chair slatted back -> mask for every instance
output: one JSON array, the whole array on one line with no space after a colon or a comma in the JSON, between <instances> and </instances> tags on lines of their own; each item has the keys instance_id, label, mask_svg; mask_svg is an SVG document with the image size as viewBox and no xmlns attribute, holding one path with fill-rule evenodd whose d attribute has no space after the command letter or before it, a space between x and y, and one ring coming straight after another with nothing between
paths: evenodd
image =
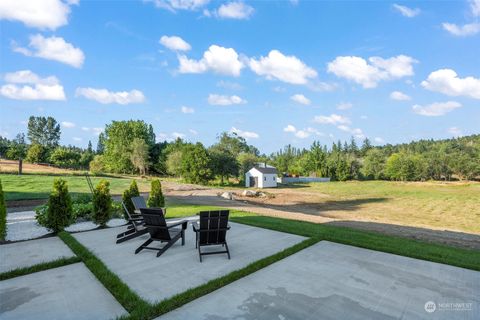
<instances>
[{"instance_id":1,"label":"chair slatted back","mask_svg":"<svg viewBox=\"0 0 480 320\"><path fill-rule=\"evenodd\" d=\"M144 198L142 196L138 196L136 197L132 197L131 200L136 210L139 210L143 208L147 208L147 205Z\"/></svg>"},{"instance_id":2,"label":"chair slatted back","mask_svg":"<svg viewBox=\"0 0 480 320\"><path fill-rule=\"evenodd\" d=\"M140 208L140 211L144 219L145 225L151 237L151 238L163 240L171 240L171 238L164 215L163 209L159 208Z\"/></svg>"},{"instance_id":3,"label":"chair slatted back","mask_svg":"<svg viewBox=\"0 0 480 320\"><path fill-rule=\"evenodd\" d=\"M199 224L200 228L199 241L200 244L220 244L226 242L226 235L228 224L229 210L216 210L214 211L201 211Z\"/></svg>"},{"instance_id":4,"label":"chair slatted back","mask_svg":"<svg viewBox=\"0 0 480 320\"><path fill-rule=\"evenodd\" d=\"M122 206L127 215L129 219L133 219L132 218L129 211L128 210L128 209L123 201L122 202ZM138 224L137 222L133 221L131 223L135 230L138 231L139 231Z\"/></svg>"}]
</instances>

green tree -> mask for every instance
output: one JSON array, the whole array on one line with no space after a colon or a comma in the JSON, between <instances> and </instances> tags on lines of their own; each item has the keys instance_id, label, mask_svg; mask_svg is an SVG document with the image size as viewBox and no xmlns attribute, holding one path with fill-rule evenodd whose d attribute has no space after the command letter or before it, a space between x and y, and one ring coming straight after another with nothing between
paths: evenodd
<instances>
[{"instance_id":1,"label":"green tree","mask_svg":"<svg viewBox=\"0 0 480 320\"><path fill-rule=\"evenodd\" d=\"M30 116L28 123L28 131L27 135L32 144L38 144L48 148L57 147L59 142L61 133L60 126L54 118L50 117L46 117L40 116L41 117Z\"/></svg>"},{"instance_id":2,"label":"green tree","mask_svg":"<svg viewBox=\"0 0 480 320\"><path fill-rule=\"evenodd\" d=\"M151 182L151 189L149 197L147 201L147 203L148 207L153 208L161 208L165 207L165 200L162 192L161 183L159 179L153 179Z\"/></svg>"},{"instance_id":3,"label":"green tree","mask_svg":"<svg viewBox=\"0 0 480 320\"><path fill-rule=\"evenodd\" d=\"M362 174L368 179L382 179L384 174L385 165L386 159L384 155L381 150L377 149L369 149L366 153L365 157L363 161Z\"/></svg>"},{"instance_id":4,"label":"green tree","mask_svg":"<svg viewBox=\"0 0 480 320\"><path fill-rule=\"evenodd\" d=\"M105 172L105 164L103 160L103 156L101 155L95 155L93 159L89 164L89 171L93 173L94 174L100 174Z\"/></svg>"},{"instance_id":5,"label":"green tree","mask_svg":"<svg viewBox=\"0 0 480 320\"><path fill-rule=\"evenodd\" d=\"M14 160L24 159L26 156L27 150L27 146L25 141L25 137L23 133L18 133L20 134L17 134L16 138L12 140L8 147L6 151L6 155L7 159Z\"/></svg>"},{"instance_id":6,"label":"green tree","mask_svg":"<svg viewBox=\"0 0 480 320\"><path fill-rule=\"evenodd\" d=\"M109 220L112 212L112 199L110 193L110 183L106 180L102 179L94 189L93 198L93 221L100 226L104 227Z\"/></svg>"},{"instance_id":7,"label":"green tree","mask_svg":"<svg viewBox=\"0 0 480 320\"><path fill-rule=\"evenodd\" d=\"M5 239L7 235L7 226L6 221L7 215L6 206L3 189L1 179L0 182L0 240L5 240Z\"/></svg>"},{"instance_id":8,"label":"green tree","mask_svg":"<svg viewBox=\"0 0 480 320\"><path fill-rule=\"evenodd\" d=\"M181 176L182 172L182 161L183 153L181 150L177 150L168 154L166 162L166 169L168 174L175 176Z\"/></svg>"},{"instance_id":9,"label":"green tree","mask_svg":"<svg viewBox=\"0 0 480 320\"><path fill-rule=\"evenodd\" d=\"M93 148L91 140L89 140L88 143L87 152L93 154Z\"/></svg>"},{"instance_id":10,"label":"green tree","mask_svg":"<svg viewBox=\"0 0 480 320\"><path fill-rule=\"evenodd\" d=\"M54 149L50 155L50 163L51 163L59 167L66 168L78 168L80 165L80 161L82 154L72 149L64 147L58 147Z\"/></svg>"},{"instance_id":11,"label":"green tree","mask_svg":"<svg viewBox=\"0 0 480 320\"><path fill-rule=\"evenodd\" d=\"M145 175L148 164L148 156L149 158L148 146L144 140L139 138L134 138L134 139L131 145L131 150L130 159L133 165L138 171L141 175Z\"/></svg>"},{"instance_id":12,"label":"green tree","mask_svg":"<svg viewBox=\"0 0 480 320\"><path fill-rule=\"evenodd\" d=\"M239 172L240 180L244 182L246 172L256 165L259 161L259 158L254 154L253 153L241 152L237 157L237 161L239 164Z\"/></svg>"},{"instance_id":13,"label":"green tree","mask_svg":"<svg viewBox=\"0 0 480 320\"><path fill-rule=\"evenodd\" d=\"M96 153L101 155L102 154L104 153L105 145L105 135L102 131L99 135L97 144Z\"/></svg>"},{"instance_id":14,"label":"green tree","mask_svg":"<svg viewBox=\"0 0 480 320\"><path fill-rule=\"evenodd\" d=\"M27 162L34 163L41 163L46 161L47 155L47 150L41 145L37 143L30 145L29 150L28 148L27 154L25 159Z\"/></svg>"},{"instance_id":15,"label":"green tree","mask_svg":"<svg viewBox=\"0 0 480 320\"><path fill-rule=\"evenodd\" d=\"M137 120L138 121L131 120L127 121L114 121L109 125L106 126L105 135L106 137L105 141L104 160L106 168L109 171L117 173L132 173L134 170L134 166L131 160L132 150L131 146L135 138L143 139L149 148L155 144L155 137L150 126L143 121Z\"/></svg>"},{"instance_id":16,"label":"green tree","mask_svg":"<svg viewBox=\"0 0 480 320\"><path fill-rule=\"evenodd\" d=\"M140 196L139 190L137 185L136 180L132 180L132 181L128 189L125 190L122 196L122 200L130 214L132 216L135 212L135 208L131 200L132 197L136 197ZM125 219L128 219L128 215L124 212L124 215Z\"/></svg>"},{"instance_id":17,"label":"green tree","mask_svg":"<svg viewBox=\"0 0 480 320\"><path fill-rule=\"evenodd\" d=\"M235 177L238 176L239 170L239 165L235 157L229 150L222 147L218 145L213 145L209 150L209 155L211 160L211 164L214 176L219 176L221 180L221 184L224 184L224 180L229 178L231 176Z\"/></svg>"},{"instance_id":18,"label":"green tree","mask_svg":"<svg viewBox=\"0 0 480 320\"><path fill-rule=\"evenodd\" d=\"M49 197L45 218L40 220L37 216L37 220L40 224L54 232L58 232L64 230L64 228L69 226L73 222L74 218L73 214L71 197L68 191L68 187L66 181L62 179L54 179L53 190Z\"/></svg>"},{"instance_id":19,"label":"green tree","mask_svg":"<svg viewBox=\"0 0 480 320\"><path fill-rule=\"evenodd\" d=\"M183 178L189 183L201 184L205 184L212 179L213 176L211 168L211 160L208 155L207 151L201 143L198 143L194 145L188 145L184 147L182 161L182 168L181 173Z\"/></svg>"}]
</instances>

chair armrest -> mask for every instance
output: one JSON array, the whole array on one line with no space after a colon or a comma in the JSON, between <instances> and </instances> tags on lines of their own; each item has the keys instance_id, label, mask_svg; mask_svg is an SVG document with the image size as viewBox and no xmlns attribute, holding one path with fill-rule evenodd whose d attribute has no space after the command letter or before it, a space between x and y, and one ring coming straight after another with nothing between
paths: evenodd
<instances>
[{"instance_id":1,"label":"chair armrest","mask_svg":"<svg viewBox=\"0 0 480 320\"><path fill-rule=\"evenodd\" d=\"M194 232L199 232L200 230L199 224L196 220L195 222L192 222L192 227Z\"/></svg>"},{"instance_id":2,"label":"chair armrest","mask_svg":"<svg viewBox=\"0 0 480 320\"><path fill-rule=\"evenodd\" d=\"M131 218L127 220L130 221L134 221L132 222L140 221L144 221L144 219L142 218Z\"/></svg>"},{"instance_id":3,"label":"chair armrest","mask_svg":"<svg viewBox=\"0 0 480 320\"><path fill-rule=\"evenodd\" d=\"M186 229L188 222L187 220L181 220L181 221L168 225L167 223L167 228L169 229L173 227L180 226L178 225L182 225L183 229Z\"/></svg>"}]
</instances>

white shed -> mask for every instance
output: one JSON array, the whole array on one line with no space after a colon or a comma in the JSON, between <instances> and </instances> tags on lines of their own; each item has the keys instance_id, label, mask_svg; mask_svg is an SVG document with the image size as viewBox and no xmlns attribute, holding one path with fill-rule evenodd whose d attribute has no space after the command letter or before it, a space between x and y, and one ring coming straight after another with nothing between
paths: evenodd
<instances>
[{"instance_id":1,"label":"white shed","mask_svg":"<svg viewBox=\"0 0 480 320\"><path fill-rule=\"evenodd\" d=\"M252 167L245 175L245 187L267 188L272 187L277 187L277 169L273 167Z\"/></svg>"}]
</instances>

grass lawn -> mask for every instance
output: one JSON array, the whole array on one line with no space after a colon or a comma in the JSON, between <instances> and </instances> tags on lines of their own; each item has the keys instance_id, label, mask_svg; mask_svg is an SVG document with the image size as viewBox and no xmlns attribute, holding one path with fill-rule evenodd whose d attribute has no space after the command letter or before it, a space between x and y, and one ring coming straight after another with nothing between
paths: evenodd
<instances>
[{"instance_id":1,"label":"grass lawn","mask_svg":"<svg viewBox=\"0 0 480 320\"><path fill-rule=\"evenodd\" d=\"M6 200L42 199L47 198L51 191L53 186L53 180L58 176L39 174L28 174L19 176L12 174L0 174L5 195ZM90 177L94 186L102 179L107 179L110 183L111 194L122 194L124 190L128 188L133 178L123 177ZM58 177L67 180L69 191L72 193L90 193L90 192L85 176L63 175ZM150 190L150 180L135 177L139 188L141 192L146 192Z\"/></svg>"},{"instance_id":2,"label":"grass lawn","mask_svg":"<svg viewBox=\"0 0 480 320\"><path fill-rule=\"evenodd\" d=\"M436 182L401 182L379 181L348 181L340 182L301 184L288 187L283 187L277 190L285 194L278 201L287 198L293 202L304 204L316 209L324 215L336 218L359 221L370 221L393 224L453 230L480 234L480 182L452 182L448 183ZM278 200L272 199L273 203Z\"/></svg>"}]
</instances>

